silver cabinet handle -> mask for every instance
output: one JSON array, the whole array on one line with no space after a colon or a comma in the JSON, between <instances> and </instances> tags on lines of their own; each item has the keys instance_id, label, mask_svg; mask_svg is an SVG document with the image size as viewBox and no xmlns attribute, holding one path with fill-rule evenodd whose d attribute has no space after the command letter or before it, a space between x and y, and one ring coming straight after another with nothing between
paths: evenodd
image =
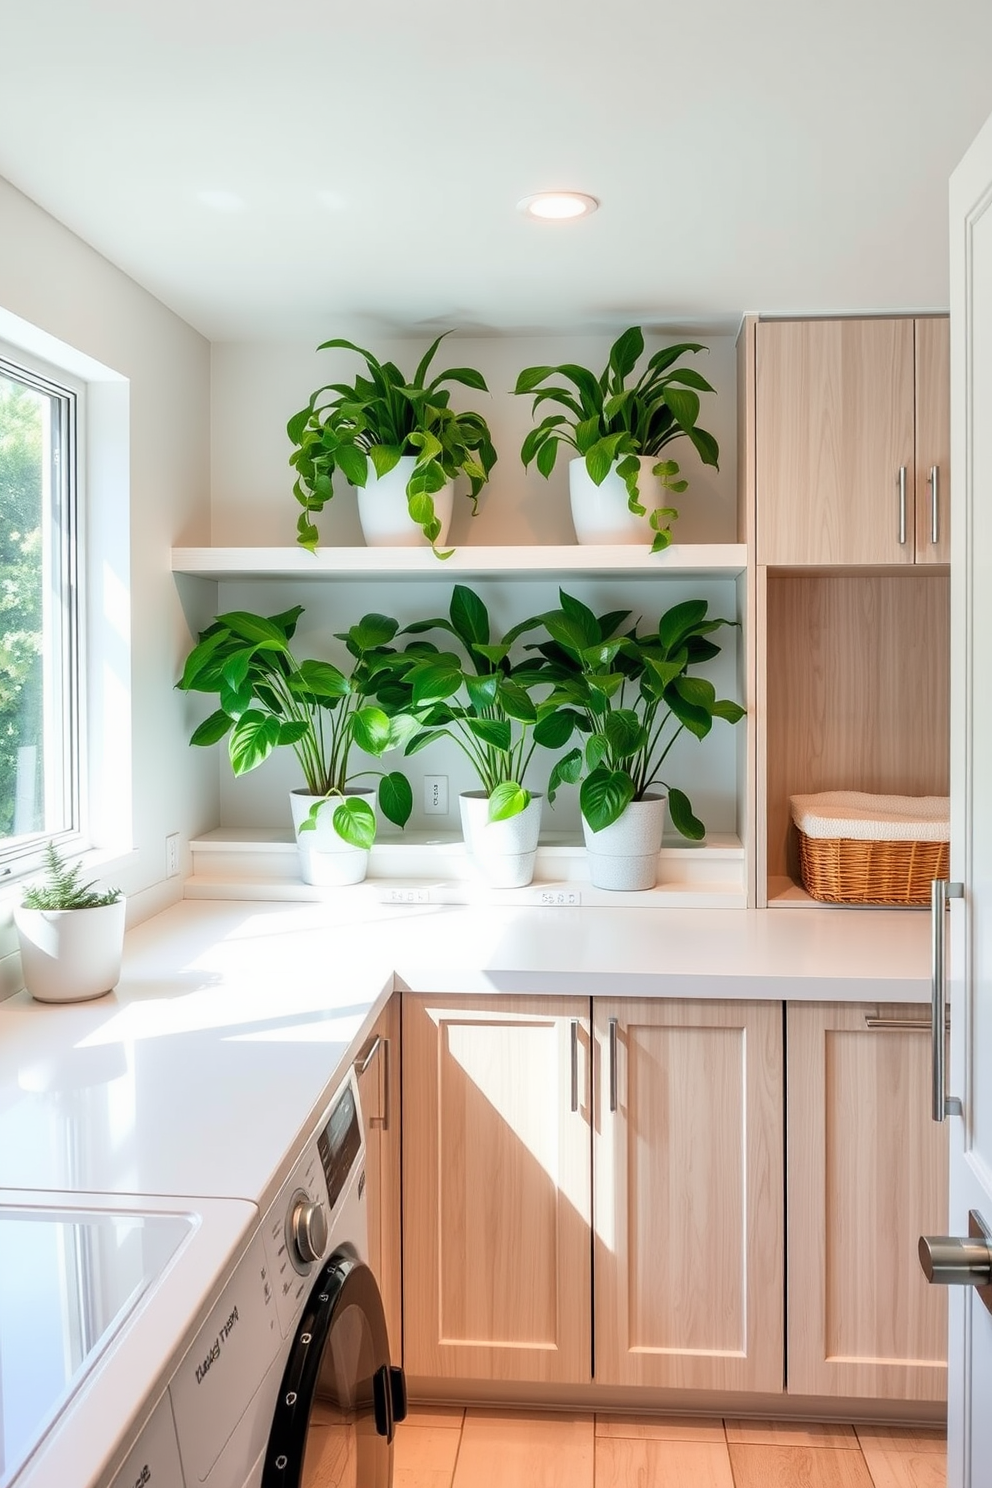
<instances>
[{"instance_id":1,"label":"silver cabinet handle","mask_svg":"<svg viewBox=\"0 0 992 1488\"><path fill-rule=\"evenodd\" d=\"M899 470L898 482L899 494L899 535L898 540L900 545L906 545L907 536L906 478L907 474L907 466L901 466Z\"/></svg>"},{"instance_id":2,"label":"silver cabinet handle","mask_svg":"<svg viewBox=\"0 0 992 1488\"><path fill-rule=\"evenodd\" d=\"M570 1107L573 1114L579 1111L579 1102L578 1047L579 1021L572 1018L570 1028L570 1078L571 1088Z\"/></svg>"},{"instance_id":3,"label":"silver cabinet handle","mask_svg":"<svg viewBox=\"0 0 992 1488\"><path fill-rule=\"evenodd\" d=\"M906 1017L865 1015L865 1028L874 1031L914 1031L931 1032L931 1020Z\"/></svg>"},{"instance_id":4,"label":"silver cabinet handle","mask_svg":"<svg viewBox=\"0 0 992 1488\"><path fill-rule=\"evenodd\" d=\"M377 1034L372 1037L363 1047L354 1061L355 1074L360 1078L367 1072L377 1055L381 1055L382 1063L382 1090L383 1094L381 1114L368 1117L369 1127L388 1130L389 1122L389 1040Z\"/></svg>"},{"instance_id":5,"label":"silver cabinet handle","mask_svg":"<svg viewBox=\"0 0 992 1488\"><path fill-rule=\"evenodd\" d=\"M932 1072L932 1117L935 1122L942 1122L947 1115L961 1114L961 1103L958 1098L946 1096L945 1073L945 1025L947 1012L945 930L947 899L963 897L963 884L944 880L932 880L931 896L932 933L931 1004Z\"/></svg>"},{"instance_id":6,"label":"silver cabinet handle","mask_svg":"<svg viewBox=\"0 0 992 1488\"><path fill-rule=\"evenodd\" d=\"M931 543L936 546L939 542L939 468L936 464L931 467L929 479L931 512Z\"/></svg>"},{"instance_id":7,"label":"silver cabinet handle","mask_svg":"<svg viewBox=\"0 0 992 1488\"><path fill-rule=\"evenodd\" d=\"M609 1050L609 1109L611 1113L617 1111L618 1107L618 1021L617 1017L611 1017L608 1024Z\"/></svg>"}]
</instances>

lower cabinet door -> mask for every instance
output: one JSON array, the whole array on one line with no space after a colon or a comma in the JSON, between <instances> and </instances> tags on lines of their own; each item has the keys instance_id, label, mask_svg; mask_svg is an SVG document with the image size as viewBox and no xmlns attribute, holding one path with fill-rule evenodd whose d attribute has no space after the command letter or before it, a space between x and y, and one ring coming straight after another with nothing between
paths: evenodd
<instances>
[{"instance_id":1,"label":"lower cabinet door","mask_svg":"<svg viewBox=\"0 0 992 1488\"><path fill-rule=\"evenodd\" d=\"M594 999L594 1027L598 1078L595 1139L595 1374L596 1384L777 1392L784 1387L783 1055L781 1003L607 999Z\"/></svg>"},{"instance_id":2,"label":"lower cabinet door","mask_svg":"<svg viewBox=\"0 0 992 1488\"><path fill-rule=\"evenodd\" d=\"M919 1235L947 1231L948 1129L930 1120L930 1024L924 1008L851 1005L789 1004L787 1018L788 1064L788 1343L788 1387L791 1393L927 1401L946 1399L946 1298L943 1287L928 1286L917 1260Z\"/></svg>"},{"instance_id":3,"label":"lower cabinet door","mask_svg":"<svg viewBox=\"0 0 992 1488\"><path fill-rule=\"evenodd\" d=\"M403 1145L405 1364L409 1377L575 1383L591 1377L590 1110L591 1106L589 999L512 997L436 998L403 993Z\"/></svg>"}]
</instances>

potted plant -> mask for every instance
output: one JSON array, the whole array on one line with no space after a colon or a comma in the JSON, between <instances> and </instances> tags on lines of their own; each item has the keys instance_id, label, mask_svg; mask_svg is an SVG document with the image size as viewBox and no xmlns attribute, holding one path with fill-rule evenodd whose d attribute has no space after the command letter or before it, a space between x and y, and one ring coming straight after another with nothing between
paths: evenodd
<instances>
[{"instance_id":1,"label":"potted plant","mask_svg":"<svg viewBox=\"0 0 992 1488\"><path fill-rule=\"evenodd\" d=\"M678 439L688 438L705 464L718 468L719 449L715 437L699 426L700 392L715 391L695 369L676 365L684 355L708 349L699 343L679 343L654 353L635 382L630 380L645 347L642 329L632 326L611 347L606 368L598 376L575 364L527 367L519 375L514 393L534 395L533 412L549 401L564 411L547 413L525 439L520 453L526 468L533 460L542 475L549 477L562 442L577 451L568 468L573 521L579 543L637 543L653 532L652 553L666 548L671 540L670 524L679 513L666 503L668 493L679 494L687 488L676 461L657 457ZM552 377L564 377L571 386L540 386Z\"/></svg>"},{"instance_id":2,"label":"potted plant","mask_svg":"<svg viewBox=\"0 0 992 1488\"><path fill-rule=\"evenodd\" d=\"M42 1002L61 1003L94 999L114 989L120 977L126 908L124 897L118 887L96 892L94 882L81 883L82 862L69 865L51 840L45 848L45 878L27 887L14 913L25 985L32 997Z\"/></svg>"},{"instance_id":3,"label":"potted plant","mask_svg":"<svg viewBox=\"0 0 992 1488\"><path fill-rule=\"evenodd\" d=\"M287 429L294 448L289 460L297 473L293 492L303 509L298 522L298 543L315 552L319 535L313 518L333 495L333 478L338 471L358 490L359 512L367 545L429 543L438 557L447 557L436 546L444 541L451 512L454 478L467 476L473 516L478 510L478 497L497 458L485 417L476 412L456 413L449 405L450 393L443 383L458 383L476 390L488 391L483 375L471 368L453 367L427 381L428 371L443 335L428 348L409 381L393 362L380 363L373 354L340 337L321 344L319 349L346 348L365 358L366 375L357 375L353 383L332 383L315 390L306 407L290 418Z\"/></svg>"},{"instance_id":4,"label":"potted plant","mask_svg":"<svg viewBox=\"0 0 992 1488\"><path fill-rule=\"evenodd\" d=\"M708 734L716 717L735 725L745 714L735 701L717 698L713 683L691 671L721 652L709 635L734 621L707 618L706 600L686 600L663 613L654 632L619 631L631 612L617 611L598 617L579 601L560 590L561 608L542 616L550 640L538 644L544 676L554 684L546 706L555 708L562 721L554 737L577 731L587 736L584 749L574 748L553 766L548 793L551 802L562 782L580 782L579 797L592 883L607 889L642 889L654 886L666 804L674 827L689 840L701 840L706 832L686 793L662 780L662 768L676 740L686 729L700 740Z\"/></svg>"},{"instance_id":5,"label":"potted plant","mask_svg":"<svg viewBox=\"0 0 992 1488\"><path fill-rule=\"evenodd\" d=\"M445 736L454 740L471 764L481 788L460 794L460 811L466 847L485 879L494 887L520 887L532 880L540 827L541 799L524 785L529 764L537 745L553 747L569 738L572 728L556 709L531 699L530 687L544 680L543 662L526 660L511 665L510 652L516 638L541 623L535 618L520 623L501 638L493 638L488 610L480 597L466 585L455 585L447 617L422 620L405 627L404 634L420 634L437 629L447 631L462 644L464 658L425 642L413 642L405 654L415 659L403 682L410 690L412 707L419 712L421 727L405 746L409 755Z\"/></svg>"},{"instance_id":6,"label":"potted plant","mask_svg":"<svg viewBox=\"0 0 992 1488\"><path fill-rule=\"evenodd\" d=\"M355 883L364 878L375 831L374 801L389 820L402 827L412 811L412 790L403 773L350 768L354 746L376 758L404 743L416 725L413 718L383 707L380 697L389 683L410 664L388 646L399 626L394 618L370 613L338 637L353 660L349 673L326 661L296 659L289 645L304 607L297 606L269 618L242 611L221 614L202 634L186 660L179 688L218 695L219 707L195 729L190 743L205 747L227 736L232 771L238 777L258 767L277 747L290 746L299 763L306 785L290 794L304 882L327 884ZM355 787L365 777L378 777L378 790Z\"/></svg>"}]
</instances>

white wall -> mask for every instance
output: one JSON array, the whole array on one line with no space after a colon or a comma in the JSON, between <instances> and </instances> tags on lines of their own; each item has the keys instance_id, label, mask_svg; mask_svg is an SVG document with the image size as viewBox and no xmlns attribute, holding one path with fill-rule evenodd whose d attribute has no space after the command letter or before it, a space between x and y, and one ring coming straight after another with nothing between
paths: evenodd
<instances>
[{"instance_id":1,"label":"white wall","mask_svg":"<svg viewBox=\"0 0 992 1488\"><path fill-rule=\"evenodd\" d=\"M129 918L141 918L180 896L182 879L165 880L165 836L178 830L185 841L217 820L217 766L187 749L184 698L172 689L188 644L188 631L170 564L170 547L176 543L209 541L210 348L204 339L136 283L4 181L0 182L0 337L25 345L38 331L100 363L126 382L129 414L129 489L130 555L130 621L132 770L129 787L134 850L112 874L129 896Z\"/></svg>"}]
</instances>

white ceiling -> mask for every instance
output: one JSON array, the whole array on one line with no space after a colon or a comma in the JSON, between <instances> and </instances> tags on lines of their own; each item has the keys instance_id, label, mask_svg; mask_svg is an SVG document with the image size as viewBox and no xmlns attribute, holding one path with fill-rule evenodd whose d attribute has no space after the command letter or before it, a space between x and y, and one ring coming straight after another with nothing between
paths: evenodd
<instances>
[{"instance_id":1,"label":"white ceiling","mask_svg":"<svg viewBox=\"0 0 992 1488\"><path fill-rule=\"evenodd\" d=\"M466 331L601 330L636 322L713 331L735 327L741 311L899 310L947 307L946 188L948 175L992 109L992 3L988 0L487 0L53 0L0 0L0 173L215 341L459 328ZM555 186L587 190L603 202L595 217L566 225L529 222L513 209L520 196Z\"/></svg>"}]
</instances>

